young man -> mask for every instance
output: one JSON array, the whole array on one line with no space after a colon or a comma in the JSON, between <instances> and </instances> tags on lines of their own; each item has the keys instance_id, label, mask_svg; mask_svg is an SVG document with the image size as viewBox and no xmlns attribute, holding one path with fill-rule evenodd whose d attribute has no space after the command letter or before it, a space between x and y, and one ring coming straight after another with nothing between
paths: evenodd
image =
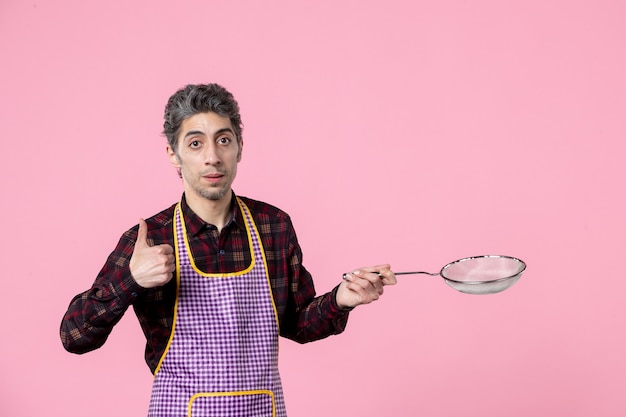
<instances>
[{"instance_id":1,"label":"young man","mask_svg":"<svg viewBox=\"0 0 626 417\"><path fill-rule=\"evenodd\" d=\"M301 251L289 215L271 205L236 195L232 190L243 148L242 127L238 104L228 91L216 84L186 86L170 98L165 110L164 133L168 140L167 153L183 182L184 190L182 200L124 233L90 289L74 297L62 322L60 335L64 346L69 352L84 353L102 346L113 328L131 304L147 339L145 359L155 377L149 411L150 416L286 416L277 364L279 335L304 343L341 333L345 328L349 311L356 306L377 300L383 292L383 286L396 284L396 280L388 264L361 268L345 275L344 280L329 293L316 297L312 278L301 262Z\"/></svg>"}]
</instances>

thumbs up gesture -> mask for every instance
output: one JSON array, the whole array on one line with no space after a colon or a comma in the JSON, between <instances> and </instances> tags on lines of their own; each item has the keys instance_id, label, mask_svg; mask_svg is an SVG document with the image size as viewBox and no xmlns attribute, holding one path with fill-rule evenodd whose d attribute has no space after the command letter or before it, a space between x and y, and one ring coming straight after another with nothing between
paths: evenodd
<instances>
[{"instance_id":1,"label":"thumbs up gesture","mask_svg":"<svg viewBox=\"0 0 626 417\"><path fill-rule=\"evenodd\" d=\"M172 279L175 268L175 258L174 251L171 245L165 244L154 246L149 245L147 239L148 227L144 219L140 219L137 239L135 244L134 251L129 264L131 274L137 283L144 288L150 288L164 285Z\"/></svg>"}]
</instances>

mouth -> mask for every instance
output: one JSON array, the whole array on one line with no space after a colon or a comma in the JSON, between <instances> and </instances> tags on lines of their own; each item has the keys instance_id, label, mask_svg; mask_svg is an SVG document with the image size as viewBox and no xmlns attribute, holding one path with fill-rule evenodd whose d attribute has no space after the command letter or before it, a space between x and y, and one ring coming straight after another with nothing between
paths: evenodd
<instances>
[{"instance_id":1,"label":"mouth","mask_svg":"<svg viewBox=\"0 0 626 417\"><path fill-rule=\"evenodd\" d=\"M202 178L203 178L209 182L214 183L212 182L217 182L222 178L224 177L224 174L218 173L210 173L202 176Z\"/></svg>"}]
</instances>

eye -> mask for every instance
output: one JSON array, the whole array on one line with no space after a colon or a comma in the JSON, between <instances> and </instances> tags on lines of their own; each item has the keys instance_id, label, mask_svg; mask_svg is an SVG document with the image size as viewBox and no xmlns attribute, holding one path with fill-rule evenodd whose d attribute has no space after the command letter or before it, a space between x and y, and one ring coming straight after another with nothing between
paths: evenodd
<instances>
[{"instance_id":1,"label":"eye","mask_svg":"<svg viewBox=\"0 0 626 417\"><path fill-rule=\"evenodd\" d=\"M228 137L225 136L218 138L217 141L218 144L225 145L229 144L232 140Z\"/></svg>"},{"instance_id":2,"label":"eye","mask_svg":"<svg viewBox=\"0 0 626 417\"><path fill-rule=\"evenodd\" d=\"M197 140L194 140L190 142L189 145L191 148L196 148L200 147L201 143L201 142Z\"/></svg>"}]
</instances>

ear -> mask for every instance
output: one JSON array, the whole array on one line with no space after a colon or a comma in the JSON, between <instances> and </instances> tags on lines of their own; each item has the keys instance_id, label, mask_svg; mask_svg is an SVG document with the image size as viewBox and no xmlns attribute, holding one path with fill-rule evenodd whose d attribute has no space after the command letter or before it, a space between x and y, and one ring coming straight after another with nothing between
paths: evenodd
<instances>
[{"instance_id":1,"label":"ear","mask_svg":"<svg viewBox=\"0 0 626 417\"><path fill-rule=\"evenodd\" d=\"M239 143L239 148L237 158L237 162L240 162L242 157L243 143L244 145L243 138Z\"/></svg>"},{"instance_id":2,"label":"ear","mask_svg":"<svg viewBox=\"0 0 626 417\"><path fill-rule=\"evenodd\" d=\"M180 161L176 153L171 147L170 145L167 145L166 148L170 161L170 162L175 168L180 169L181 167Z\"/></svg>"}]
</instances>

